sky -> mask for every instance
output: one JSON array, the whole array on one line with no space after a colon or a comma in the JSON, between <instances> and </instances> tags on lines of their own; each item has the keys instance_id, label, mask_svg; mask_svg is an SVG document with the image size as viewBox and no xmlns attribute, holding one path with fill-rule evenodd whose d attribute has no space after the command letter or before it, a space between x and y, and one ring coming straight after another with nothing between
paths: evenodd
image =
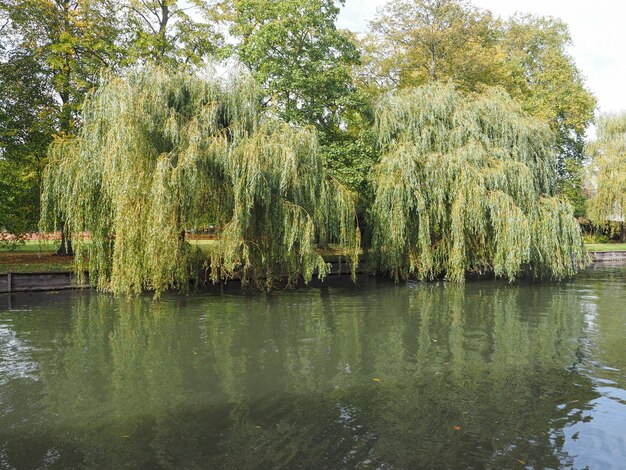
<instances>
[{"instance_id":1,"label":"sky","mask_svg":"<svg viewBox=\"0 0 626 470\"><path fill-rule=\"evenodd\" d=\"M475 6L490 10L496 15L506 18L518 12L557 17L566 22L569 26L573 42L570 52L585 77L587 86L598 98L599 112L609 112L626 111L626 87L623 83L626 78L626 28L623 23L626 18L626 2L619 0L596 0L592 2L577 0L472 0ZM377 8L385 4L387 0L347 0L339 18L339 27L361 32L366 31L370 20L374 18Z\"/></svg>"}]
</instances>

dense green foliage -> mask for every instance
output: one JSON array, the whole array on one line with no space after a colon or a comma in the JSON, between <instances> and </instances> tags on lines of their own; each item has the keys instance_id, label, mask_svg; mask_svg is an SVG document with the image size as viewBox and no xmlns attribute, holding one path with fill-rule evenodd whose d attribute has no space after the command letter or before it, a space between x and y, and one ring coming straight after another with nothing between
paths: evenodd
<instances>
[{"instance_id":1,"label":"dense green foliage","mask_svg":"<svg viewBox=\"0 0 626 470\"><path fill-rule=\"evenodd\" d=\"M97 81L101 68L106 67L114 68L118 57L115 43L120 34L116 24L115 0L0 0L0 12L5 16L7 33L2 42L5 64L0 80L3 86L13 87L15 82L24 82L28 85L19 98L27 98L18 107L32 124L27 129L17 124L17 129L22 131L22 148L4 147L2 157L10 171L0 173L0 180L15 175L14 194L11 199L12 211L17 220L10 228L18 233L32 229L32 219L38 217L39 205L32 202L39 199L42 169L46 162L46 147L54 134L70 135L76 127L84 95ZM55 230L61 229L63 236L59 254L72 254L72 246L66 244L66 228L61 217ZM13 96L1 96L3 106L11 106Z\"/></svg>"},{"instance_id":2,"label":"dense green foliage","mask_svg":"<svg viewBox=\"0 0 626 470\"><path fill-rule=\"evenodd\" d=\"M250 70L267 94L266 104L276 109L285 120L302 124L311 124L323 129L336 126L339 119L339 111L348 104L352 90L352 84L349 67L358 61L358 51L347 35L337 30L335 25L339 9L336 0L234 0L234 10L232 32L240 41L236 49L239 60Z\"/></svg>"},{"instance_id":3,"label":"dense green foliage","mask_svg":"<svg viewBox=\"0 0 626 470\"><path fill-rule=\"evenodd\" d=\"M514 17L507 22L503 42L507 60L510 65L512 79L502 82L512 96L519 100L525 110L534 116L547 121L556 136L557 162L557 182L559 192L566 195L575 208L577 215L583 215L585 211L583 192L584 181L585 141L586 130L594 118L596 99L586 87L583 76L568 51L572 41L567 25L560 20L529 16Z\"/></svg>"},{"instance_id":4,"label":"dense green foliage","mask_svg":"<svg viewBox=\"0 0 626 470\"><path fill-rule=\"evenodd\" d=\"M97 85L102 69L119 70L125 65L137 62L159 62L197 64L219 45L219 36L207 19L211 14L211 4L203 0L193 0L192 5L170 0L0 0L0 153L0 228L16 234L36 230L39 213L41 175L47 160L47 148L55 135L73 135L80 126L80 110L86 93Z\"/></svg>"},{"instance_id":5,"label":"dense green foliage","mask_svg":"<svg viewBox=\"0 0 626 470\"><path fill-rule=\"evenodd\" d=\"M349 32L336 29L336 22L343 0L232 0L231 5L231 32L237 42L234 49L236 58L249 70L264 91L264 107L287 122L313 126L317 129L324 159L332 175L359 195L359 216L363 222L369 191L367 175L378 157L371 136L371 122L368 101L354 84L351 71L359 62L359 53Z\"/></svg>"},{"instance_id":6,"label":"dense green foliage","mask_svg":"<svg viewBox=\"0 0 626 470\"><path fill-rule=\"evenodd\" d=\"M54 117L58 110L57 104L51 98L48 93L50 82L42 78L40 64L29 55L15 52L6 63L0 63L0 152L0 229L19 236L27 232L36 231L39 217L39 191L41 175L48 146L52 139L51 131L54 127Z\"/></svg>"},{"instance_id":7,"label":"dense green foliage","mask_svg":"<svg viewBox=\"0 0 626 470\"><path fill-rule=\"evenodd\" d=\"M561 198L554 197L556 160L552 150L553 136L547 125L529 117L503 91L493 89L469 99L449 85L434 84L404 91L383 100L377 118L378 139L383 151L381 162L374 170L375 199L371 211L375 262L378 270L390 273L396 279L415 276L423 280L443 275L454 281L463 281L466 271L482 271L492 268L497 276L513 279L527 266L534 275L560 278L572 274L585 263L586 257L579 228L569 204Z\"/></svg>"},{"instance_id":8,"label":"dense green foliage","mask_svg":"<svg viewBox=\"0 0 626 470\"><path fill-rule=\"evenodd\" d=\"M571 40L567 25L558 19L527 16L518 16L506 21L494 19L490 12L476 8L464 0L391 0L371 25L371 34L364 40L363 49L365 66L358 75L365 87L374 93L391 89L401 89L440 80L451 80L462 90L479 91L486 86L501 86L532 115L548 122L556 136L558 187L583 213L584 205L581 201L585 132L593 117L596 101L593 95L585 86L582 75L568 52Z\"/></svg>"},{"instance_id":9,"label":"dense green foliage","mask_svg":"<svg viewBox=\"0 0 626 470\"><path fill-rule=\"evenodd\" d=\"M222 44L223 38L219 31L218 24L220 10L216 7L215 2L208 0L119 0L124 7L128 38L124 48L129 52L123 61L132 64L137 61L171 65L175 64L196 65L202 64L207 56L215 54Z\"/></svg>"},{"instance_id":10,"label":"dense green foliage","mask_svg":"<svg viewBox=\"0 0 626 470\"><path fill-rule=\"evenodd\" d=\"M323 279L329 268L315 249L332 241L345 247L355 270L360 240L351 193L326 175L314 131L290 126L260 114L258 89L248 81L238 80L224 85L183 73L168 73L156 68L142 72L108 80L85 104L82 130L78 138L55 141L47 169L43 213L44 228L54 226L54 215L62 211L73 233L90 232L90 241L76 240L79 269L89 269L91 282L101 289L119 292L161 291L170 287L186 288L200 254L184 241L184 231L214 225L220 228L220 239L205 261L213 282L237 277L271 288L276 276L286 275L291 283L302 277L308 283L314 274Z\"/></svg>"},{"instance_id":11,"label":"dense green foliage","mask_svg":"<svg viewBox=\"0 0 626 470\"><path fill-rule=\"evenodd\" d=\"M10 42L7 46L9 63L13 58L28 56L38 63L41 76L49 81L51 88L49 92L60 104L55 126L58 133L69 133L75 124L84 95L96 82L101 68L114 66L116 62L116 52L115 43L120 31L116 27L115 4L114 0L0 0L0 9L6 13Z\"/></svg>"},{"instance_id":12,"label":"dense green foliage","mask_svg":"<svg viewBox=\"0 0 626 470\"><path fill-rule=\"evenodd\" d=\"M569 207L556 193L567 199L578 217L585 214L583 158L585 130L593 116L595 101L567 49L572 42L566 25L557 19L523 16L502 20L464 0L391 0L378 14L365 38L336 28L342 0L0 0L0 229L16 233L32 230L40 213L42 176L47 165L42 217L46 230L93 232L93 243L80 246L80 259L100 288L123 292L186 286L198 259L180 235L183 231L217 225L221 238L206 264L214 280L239 276L270 285L278 272L309 280L315 269L323 276L326 267L313 249L330 241L345 242L351 257L358 250L356 226L362 229L365 255L374 244L375 266L400 278L413 274L425 278L442 274L459 281L465 271L494 267L497 274L513 279L525 265L536 275L565 276L583 262ZM249 75L256 86L246 80L224 86L202 79L210 66ZM399 155L428 138L447 139L445 148L423 148L404 161ZM421 93L436 93L436 102L410 102ZM442 167L433 154L453 155ZM496 115L509 127L503 128L492 122ZM393 189L400 171L403 189ZM532 132L537 132L532 145L524 140ZM420 121L432 112L433 124ZM205 115L216 106L224 112ZM395 92L388 104L377 105ZM566 262L573 253L578 261Z\"/></svg>"},{"instance_id":13,"label":"dense green foliage","mask_svg":"<svg viewBox=\"0 0 626 470\"><path fill-rule=\"evenodd\" d=\"M503 81L505 73L502 54L498 47L499 35L497 29L498 25L490 13L473 7L466 1L448 0L444 1L426 0L394 0L388 2L371 25L371 31L365 42L370 67L366 76L368 80L376 79L376 87L391 88L402 88L420 85L432 81L451 79L466 89L474 90L484 84L494 85Z\"/></svg>"},{"instance_id":14,"label":"dense green foliage","mask_svg":"<svg viewBox=\"0 0 626 470\"><path fill-rule=\"evenodd\" d=\"M626 228L624 223L626 218L626 114L620 115L604 115L598 120L597 141L590 146L594 156L591 168L595 182L595 189L593 197L589 201L589 213L596 224L603 224L609 221L622 222L622 240L626 242Z\"/></svg>"}]
</instances>

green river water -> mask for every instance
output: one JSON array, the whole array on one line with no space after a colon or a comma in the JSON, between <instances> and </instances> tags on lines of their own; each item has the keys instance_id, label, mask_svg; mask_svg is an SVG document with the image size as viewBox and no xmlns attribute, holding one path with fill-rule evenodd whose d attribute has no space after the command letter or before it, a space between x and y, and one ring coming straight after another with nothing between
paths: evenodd
<instances>
[{"instance_id":1,"label":"green river water","mask_svg":"<svg viewBox=\"0 0 626 470\"><path fill-rule=\"evenodd\" d=\"M0 468L185 468L374 468L385 469L430 468L626 468L626 266L590 269L568 283L470 282L461 287L442 283L397 285L364 280L361 286L276 292L270 295L219 295L169 296L157 302L148 297L121 299L88 291L0 296Z\"/></svg>"}]
</instances>

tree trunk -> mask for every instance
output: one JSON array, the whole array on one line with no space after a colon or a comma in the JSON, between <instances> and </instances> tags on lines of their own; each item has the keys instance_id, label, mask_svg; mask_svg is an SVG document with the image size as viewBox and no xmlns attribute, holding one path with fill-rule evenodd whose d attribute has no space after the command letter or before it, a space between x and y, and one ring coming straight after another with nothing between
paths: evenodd
<instances>
[{"instance_id":1,"label":"tree trunk","mask_svg":"<svg viewBox=\"0 0 626 470\"><path fill-rule=\"evenodd\" d=\"M159 27L155 55L154 59L157 64L163 63L167 53L167 31L170 14L169 5L167 1L161 0L160 5L161 14L159 18Z\"/></svg>"},{"instance_id":2,"label":"tree trunk","mask_svg":"<svg viewBox=\"0 0 626 470\"><path fill-rule=\"evenodd\" d=\"M72 63L69 53L64 53L64 66L59 70L60 86L58 90L61 101L61 110L59 118L59 128L62 134L66 136L70 133L71 125L71 106L70 99ZM64 216L60 213L61 219L60 227L61 235L61 244L57 252L57 256L73 256L73 252L70 239L65 221L61 218ZM64 25L64 30L69 32L70 26L70 5L69 0L64 0L62 4Z\"/></svg>"},{"instance_id":3,"label":"tree trunk","mask_svg":"<svg viewBox=\"0 0 626 470\"><path fill-rule=\"evenodd\" d=\"M626 243L626 219L625 221L621 223L621 241L622 243Z\"/></svg>"},{"instance_id":4,"label":"tree trunk","mask_svg":"<svg viewBox=\"0 0 626 470\"><path fill-rule=\"evenodd\" d=\"M61 239L61 244L58 250L57 251L57 256L66 256L67 254L67 246L65 234L65 224L62 220L60 225Z\"/></svg>"},{"instance_id":5,"label":"tree trunk","mask_svg":"<svg viewBox=\"0 0 626 470\"><path fill-rule=\"evenodd\" d=\"M429 67L429 71L431 78L433 81L437 81L438 77L437 76L437 49L435 44L432 44L430 48L431 56L431 62Z\"/></svg>"},{"instance_id":6,"label":"tree trunk","mask_svg":"<svg viewBox=\"0 0 626 470\"><path fill-rule=\"evenodd\" d=\"M69 233L68 233L66 237L67 255L68 256L74 256L71 237Z\"/></svg>"},{"instance_id":7,"label":"tree trunk","mask_svg":"<svg viewBox=\"0 0 626 470\"><path fill-rule=\"evenodd\" d=\"M61 221L61 244L57 252L57 256L72 256L74 255L70 236L67 230L67 227L64 221Z\"/></svg>"}]
</instances>

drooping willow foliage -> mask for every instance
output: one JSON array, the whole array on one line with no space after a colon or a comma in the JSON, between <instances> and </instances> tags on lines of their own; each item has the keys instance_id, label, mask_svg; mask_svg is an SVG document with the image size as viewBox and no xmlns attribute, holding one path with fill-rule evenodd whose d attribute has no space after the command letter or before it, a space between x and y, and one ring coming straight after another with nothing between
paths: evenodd
<instances>
[{"instance_id":1,"label":"drooping willow foliage","mask_svg":"<svg viewBox=\"0 0 626 470\"><path fill-rule=\"evenodd\" d=\"M354 271L356 267L360 238L351 194L325 173L314 131L294 127L261 114L259 90L247 79L234 79L225 83L177 72L154 69L109 79L85 101L82 132L76 138L57 141L51 148L43 192L42 229L54 228L56 214L62 213L75 238L78 269L88 269L91 283L101 289L121 293L136 293L146 290L185 289L199 264L205 263L209 278L214 282L238 277L269 289L278 276L310 281L314 275L324 278L329 268L316 249L329 243L338 243L348 251ZM219 228L220 238L205 254L185 241L184 232L211 225Z\"/></svg>"},{"instance_id":2,"label":"drooping willow foliage","mask_svg":"<svg viewBox=\"0 0 626 470\"><path fill-rule=\"evenodd\" d=\"M626 220L626 114L621 115L604 115L598 120L597 133L597 140L590 146L593 154L592 170L594 174L596 186L595 193L589 202L589 214L596 224L603 224L610 220Z\"/></svg>"},{"instance_id":3,"label":"drooping willow foliage","mask_svg":"<svg viewBox=\"0 0 626 470\"><path fill-rule=\"evenodd\" d=\"M555 164L552 135L547 126L528 117L502 90L490 89L479 95L469 97L454 89L452 85L434 84L400 92L389 98L378 108L376 130L383 157L373 172L375 199L370 214L373 231L372 241L374 264L379 271L389 273L396 279L414 277L426 279L445 275L447 279L462 282L467 271L481 272L492 269L497 276L513 279L526 269L536 277L560 278L575 273L587 260L578 224L569 205L564 199L554 196Z\"/></svg>"}]
</instances>

